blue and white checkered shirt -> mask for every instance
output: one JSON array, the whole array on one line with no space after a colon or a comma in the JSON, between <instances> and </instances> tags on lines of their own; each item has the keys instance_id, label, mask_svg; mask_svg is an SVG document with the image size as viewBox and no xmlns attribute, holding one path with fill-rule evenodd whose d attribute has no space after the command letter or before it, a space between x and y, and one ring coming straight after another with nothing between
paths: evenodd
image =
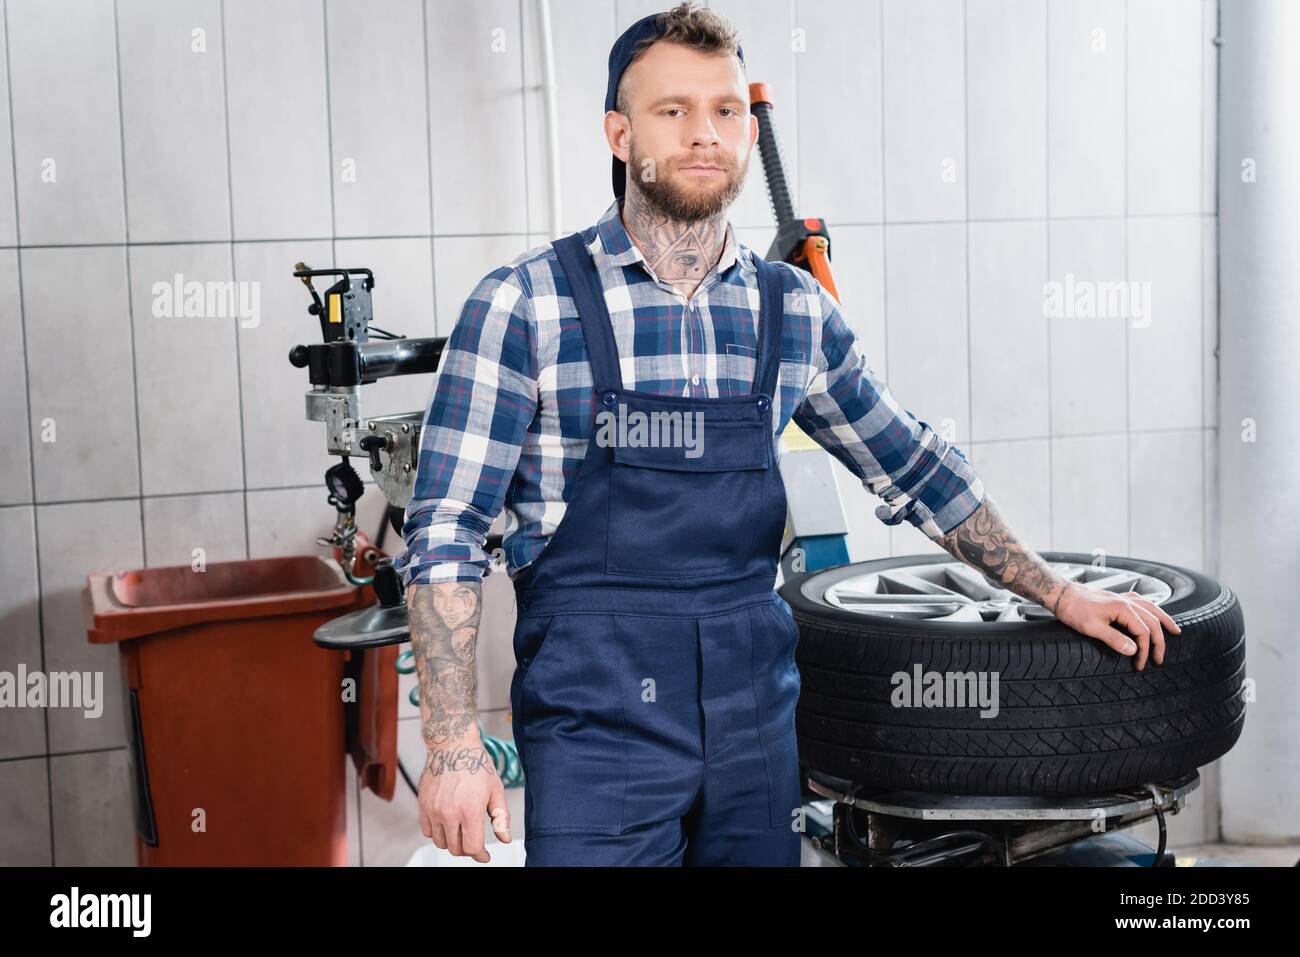
<instances>
[{"instance_id":1,"label":"blue and white checkered shirt","mask_svg":"<svg viewBox=\"0 0 1300 957\"><path fill-rule=\"evenodd\" d=\"M511 576L539 555L562 519L594 425L595 394L573 298L557 293L556 275L562 275L554 249L547 243L486 274L469 296L446 344L422 431L416 480L403 531L408 550L394 562L406 585L482 578L492 561L483 544L496 515L507 510L503 547ZM959 449L901 407L863 357L835 299L806 271L781 262L785 291L780 377L773 418L778 435L791 419L885 502L874 514L887 525L909 521L934 541L966 519L985 497L982 483ZM697 397L742 395L752 392L760 299L754 252L737 241L729 223L721 259L689 299L656 276L624 228L616 199L597 224L582 232L598 268L619 353L624 387L657 394Z\"/></svg>"}]
</instances>

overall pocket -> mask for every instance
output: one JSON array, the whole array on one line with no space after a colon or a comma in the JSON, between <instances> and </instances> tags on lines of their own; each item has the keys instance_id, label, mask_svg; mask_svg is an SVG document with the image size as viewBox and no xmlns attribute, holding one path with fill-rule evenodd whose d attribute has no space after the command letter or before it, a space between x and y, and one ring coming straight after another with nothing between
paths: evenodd
<instances>
[{"instance_id":1,"label":"overall pocket","mask_svg":"<svg viewBox=\"0 0 1300 957\"><path fill-rule=\"evenodd\" d=\"M795 715L801 682L793 659L799 631L787 610L777 605L778 596L771 601L755 607L751 616L753 644L753 677L759 738L766 762L768 775L771 827L793 827L802 802Z\"/></svg>"},{"instance_id":2,"label":"overall pocket","mask_svg":"<svg viewBox=\"0 0 1300 957\"><path fill-rule=\"evenodd\" d=\"M520 711L521 697L527 678L536 670L536 666L543 649L547 647L552 625L555 620L555 616L521 617L517 619L513 642L515 656L517 664L511 690L511 699L512 709L516 712Z\"/></svg>"},{"instance_id":3,"label":"overall pocket","mask_svg":"<svg viewBox=\"0 0 1300 957\"><path fill-rule=\"evenodd\" d=\"M627 779L626 734L621 659L609 645L610 615L574 614L524 620L523 637L516 645L520 663L512 689L513 727L525 778L525 834L578 833L616 835L621 832Z\"/></svg>"},{"instance_id":4,"label":"overall pocket","mask_svg":"<svg viewBox=\"0 0 1300 957\"><path fill-rule=\"evenodd\" d=\"M769 468L771 438L763 421L712 420L703 424L698 456L690 457L679 447L614 446L610 475L606 570L608 574L664 579L693 579L703 574L731 570L746 563L754 550L759 523L754 521L755 512L763 508L765 470Z\"/></svg>"}]
</instances>

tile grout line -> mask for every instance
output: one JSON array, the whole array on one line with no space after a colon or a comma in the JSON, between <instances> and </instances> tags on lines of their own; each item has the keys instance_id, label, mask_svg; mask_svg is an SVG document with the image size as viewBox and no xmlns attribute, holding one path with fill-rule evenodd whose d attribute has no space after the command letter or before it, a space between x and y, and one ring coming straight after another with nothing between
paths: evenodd
<instances>
[{"instance_id":1,"label":"tile grout line","mask_svg":"<svg viewBox=\"0 0 1300 957\"><path fill-rule=\"evenodd\" d=\"M13 175L16 274L18 287L18 314L23 343L23 358L26 392L30 478L33 498L37 485L35 461L35 439L32 429L32 409L30 364L27 349L28 341L24 300L21 235L21 218L19 211L18 170L13 105L13 86L9 48L10 35L7 16L7 0L4 0L3 9L5 44L5 64ZM39 517L34 507L32 513L33 540L35 552L33 564L36 582L36 601L38 646L42 672L46 670L46 658L43 605L41 598L43 587L39 557L40 553ZM49 709L42 709L43 755L46 775L50 865L55 863L52 768L50 757Z\"/></svg>"},{"instance_id":2,"label":"tile grout line","mask_svg":"<svg viewBox=\"0 0 1300 957\"><path fill-rule=\"evenodd\" d=\"M320 484L314 482L280 486L253 487L246 489L240 487L191 491L157 493L143 496L135 495L106 496L98 498L76 498L40 501L13 502L0 504L0 509L15 508L42 508L84 504L92 504L110 502L135 501L146 499L168 499L210 497L232 495L236 495L244 491L252 493L268 493L309 490L319 490ZM369 488L377 488L377 483L365 480L364 484ZM1185 431L1191 427L1167 431Z\"/></svg>"},{"instance_id":3,"label":"tile grout line","mask_svg":"<svg viewBox=\"0 0 1300 957\"><path fill-rule=\"evenodd\" d=\"M518 11L521 39L519 65L519 79L522 96L521 123L525 160L523 164L524 186L524 223L527 236L531 236L534 232L532 223L533 185L529 175L529 163L527 159L530 142L528 118L530 103L536 99L536 92L528 85L525 0L519 0ZM535 27L535 38L540 46L541 28L539 22ZM616 5L611 8L611 17L615 22L616 30L617 10ZM547 162L549 166L549 149L546 149ZM531 244L531 239L525 239L526 243Z\"/></svg>"},{"instance_id":4,"label":"tile grout line","mask_svg":"<svg viewBox=\"0 0 1300 957\"><path fill-rule=\"evenodd\" d=\"M963 64L961 73L963 92L963 163L961 172L964 204L964 218L963 222L964 240L963 258L964 264L964 287L967 364L967 444L974 441L973 377L971 330L970 234L970 161L969 142L970 136L969 113L969 15L968 0L963 0Z\"/></svg>"},{"instance_id":5,"label":"tile grout line","mask_svg":"<svg viewBox=\"0 0 1300 957\"><path fill-rule=\"evenodd\" d=\"M423 88L425 96L426 116L426 153L427 185L429 197L429 215L430 235L428 241L428 252L430 261L431 291L432 299L430 311L433 317L434 335L437 336L440 326L438 316L438 289L434 235L435 217L434 183L432 155L433 151L432 128L432 98L430 94L430 85L432 78L432 70L429 55L429 33L428 0L423 0L421 6L424 67Z\"/></svg>"},{"instance_id":6,"label":"tile grout line","mask_svg":"<svg viewBox=\"0 0 1300 957\"><path fill-rule=\"evenodd\" d=\"M1050 281L1052 274L1051 251L1051 141L1050 137L1051 97L1051 56L1050 5L1049 0L1043 0L1044 22L1043 86L1044 90L1044 208L1044 282ZM1050 549L1055 549L1056 543L1053 415L1053 377L1052 324L1049 320L1047 327L1046 357L1048 436L1047 444L1048 466L1047 488L1048 500L1048 544Z\"/></svg>"},{"instance_id":7,"label":"tile grout line","mask_svg":"<svg viewBox=\"0 0 1300 957\"><path fill-rule=\"evenodd\" d=\"M1130 22L1128 15L1129 0L1123 0L1122 11L1124 29L1120 32L1124 42L1122 111L1123 121L1121 130L1123 139L1121 154L1123 158L1123 251L1122 266L1125 284L1129 281L1130 269L1129 263L1130 247L1129 238L1130 228L1128 192L1129 184L1129 145L1127 136L1129 117L1128 73L1131 38L1129 34ZM1127 534L1126 553L1133 554L1133 464L1131 412L1133 399L1132 392L1131 357L1131 322L1125 322L1125 388L1126 518Z\"/></svg>"},{"instance_id":8,"label":"tile grout line","mask_svg":"<svg viewBox=\"0 0 1300 957\"><path fill-rule=\"evenodd\" d=\"M233 245L247 245L325 242L334 239L345 241L373 241L447 239L520 238L529 239L535 232L486 232L479 233L428 233L422 234L293 236L235 239ZM1096 214L1065 216L970 217L970 222L978 223L1059 222L1087 221L1162 220L1198 219L1204 221L1218 218L1213 212L1133 213L1127 216L1111 214ZM825 217L828 226L844 228L895 225L923 226L932 225L957 225L966 221L960 218L942 220L839 221ZM71 242L25 244L21 246L0 243L0 251L13 250L112 248L128 246L126 242ZM232 239L142 240L128 244L133 248L212 245L231 245ZM771 224L756 225L732 222L737 230L771 230Z\"/></svg>"},{"instance_id":9,"label":"tile grout line","mask_svg":"<svg viewBox=\"0 0 1300 957\"><path fill-rule=\"evenodd\" d=\"M109 753L128 750L128 745L119 745L60 752L47 752L28 754L22 754L0 757L0 765L4 764L55 758L74 757L95 754Z\"/></svg>"},{"instance_id":10,"label":"tile grout line","mask_svg":"<svg viewBox=\"0 0 1300 957\"><path fill-rule=\"evenodd\" d=\"M225 0L220 0L219 7L222 47L222 85L227 168L228 218L230 241L228 248L228 264L232 280L237 282L238 276L235 259L235 229L233 205L233 182L228 84L229 66L228 32L226 19ZM244 398L242 374L240 324L237 320L233 325L234 335L234 353L236 372L236 389L239 420L243 514L245 537L245 556L251 558L249 542L247 447L247 433L244 415Z\"/></svg>"},{"instance_id":11,"label":"tile grout line","mask_svg":"<svg viewBox=\"0 0 1300 957\"><path fill-rule=\"evenodd\" d=\"M882 325L884 357L884 367L881 371L882 376L889 377L889 339L888 254L889 235L886 180L887 174L887 152L885 146L886 122L885 75L885 55L884 0L877 0L878 12L878 45L880 53L879 62L880 136L881 180L880 208L881 252ZM895 556L893 530L886 530L889 557Z\"/></svg>"},{"instance_id":12,"label":"tile grout line","mask_svg":"<svg viewBox=\"0 0 1300 957\"><path fill-rule=\"evenodd\" d=\"M337 255L336 164L335 146L333 137L329 31L328 27L328 0L321 0L323 54L322 59L325 101L325 114L327 130L327 176L330 186L329 192L330 202L330 247L331 267L337 264ZM251 528L251 518L249 514L247 481L245 484L245 519L247 556L251 561L252 553Z\"/></svg>"},{"instance_id":13,"label":"tile grout line","mask_svg":"<svg viewBox=\"0 0 1300 957\"><path fill-rule=\"evenodd\" d=\"M129 201L125 147L125 120L123 106L123 94L119 7L118 0L113 0L114 66L117 97L119 143L122 183L122 207L123 229L122 259L125 270L125 286L126 310L128 319L137 460L137 494L135 498L140 530L140 552L143 567L148 567L148 554L143 503L144 494L142 437L140 423L140 395L135 332L131 265ZM55 833L53 815L53 789L51 784L51 844L55 846Z\"/></svg>"}]
</instances>

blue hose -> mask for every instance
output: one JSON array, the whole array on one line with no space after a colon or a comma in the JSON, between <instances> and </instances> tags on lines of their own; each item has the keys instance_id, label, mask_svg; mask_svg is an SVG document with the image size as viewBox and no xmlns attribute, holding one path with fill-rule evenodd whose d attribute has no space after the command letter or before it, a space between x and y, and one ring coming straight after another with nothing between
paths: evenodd
<instances>
[{"instance_id":1,"label":"blue hose","mask_svg":"<svg viewBox=\"0 0 1300 957\"><path fill-rule=\"evenodd\" d=\"M497 771L505 788L518 787L524 785L524 775L516 744L513 740L500 739L488 734L480 719L479 729L484 748L492 758ZM401 674L415 674L414 650L408 649L399 654L395 664L397 671ZM418 686L412 688L409 695L409 701L415 708L420 706Z\"/></svg>"}]
</instances>

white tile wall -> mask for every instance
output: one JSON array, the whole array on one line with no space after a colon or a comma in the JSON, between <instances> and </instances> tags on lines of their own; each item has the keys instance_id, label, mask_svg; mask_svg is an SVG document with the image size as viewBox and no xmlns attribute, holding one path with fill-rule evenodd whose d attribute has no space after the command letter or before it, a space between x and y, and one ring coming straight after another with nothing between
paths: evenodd
<instances>
[{"instance_id":1,"label":"white tile wall","mask_svg":"<svg viewBox=\"0 0 1300 957\"><path fill-rule=\"evenodd\" d=\"M20 308L0 309L0 336L14 347L0 352L0 401L6 409L20 412L22 424L16 426L8 452L8 465L0 474L0 506L32 501L31 451L29 430L30 422L27 414L28 384L26 365L26 345ZM0 295L7 304L20 302L18 254L15 249L0 249ZM11 423L19 417L11 416Z\"/></svg>"},{"instance_id":2,"label":"white tile wall","mask_svg":"<svg viewBox=\"0 0 1300 957\"><path fill-rule=\"evenodd\" d=\"M180 313L174 291L180 275L182 284L194 282L229 284L234 280L229 243L132 246L128 252L137 403L140 436L141 479L145 495L214 492L240 488L243 481L237 323L225 318L192 318Z\"/></svg>"},{"instance_id":3,"label":"white tile wall","mask_svg":"<svg viewBox=\"0 0 1300 957\"><path fill-rule=\"evenodd\" d=\"M335 235L343 236L429 235L430 231L429 116L442 103L426 101L425 9L419 0L327 0L325 7L330 128ZM453 190L464 187L453 182L448 187Z\"/></svg>"},{"instance_id":4,"label":"white tile wall","mask_svg":"<svg viewBox=\"0 0 1300 957\"><path fill-rule=\"evenodd\" d=\"M964 443L970 440L969 341L967 312L966 227L958 222L937 224L887 225L884 230L885 250L885 298L889 385L901 405L945 435L950 441Z\"/></svg>"},{"instance_id":5,"label":"white tile wall","mask_svg":"<svg viewBox=\"0 0 1300 957\"><path fill-rule=\"evenodd\" d=\"M329 113L326 96L324 5L318 0L285 0L270 5L255 0L224 0L223 38L227 48L226 84L233 228L236 240L328 236L332 229Z\"/></svg>"},{"instance_id":6,"label":"white tile wall","mask_svg":"<svg viewBox=\"0 0 1300 957\"><path fill-rule=\"evenodd\" d=\"M127 247L107 246L24 248L19 254L29 394L28 404L35 471L35 499L42 502L138 495L141 490L135 366L128 294Z\"/></svg>"},{"instance_id":7,"label":"white tile wall","mask_svg":"<svg viewBox=\"0 0 1300 957\"><path fill-rule=\"evenodd\" d=\"M1204 92L1200 88L1205 53L1202 6L1182 0L1133 0L1128 6L1127 108L1126 112L1127 212L1132 215L1198 213L1202 202L1202 125Z\"/></svg>"},{"instance_id":8,"label":"white tile wall","mask_svg":"<svg viewBox=\"0 0 1300 957\"><path fill-rule=\"evenodd\" d=\"M13 346L0 360L0 402L25 412L0 480L0 531L9 543L0 610L0 665L117 671L117 649L86 643L79 592L89 571L231 558L313 553L334 519L325 499L321 426L303 419L304 374L287 366L288 348L319 335L292 269L296 262L375 267L377 324L410 335L449 334L466 295L486 272L551 238L537 11L533 0L198 0L0 0L0 303L0 331ZM1215 0L712 0L740 29L750 81L767 82L799 211L827 219L845 318L901 403L939 429L948 423L1003 513L1034 548L1144 554L1214 571L1216 552ZM62 711L7 716L0 729L0 864L134 862L119 685L107 679L108 708L97 721ZM560 139L561 229L589 225L610 202L608 154L601 123L607 49L622 28L664 5L645 0L552 2ZM406 787L389 806L349 782L350 861L402 864L423 841ZM260 323L153 317L153 282L172 276L258 283ZM1121 318L1043 318L1043 282L1151 282L1154 313L1144 329ZM877 500L839 468L853 560L939 550L910 527L889 529L873 517ZM497 594L481 652L484 723L509 738L509 583L495 575ZM743 241L765 252L774 230L758 157L732 219ZM370 412L408 411L428 403L431 377L374 386ZM417 710L401 705L406 760L418 764ZM371 485L358 521L369 533L380 526L383 502Z\"/></svg>"},{"instance_id":9,"label":"white tile wall","mask_svg":"<svg viewBox=\"0 0 1300 957\"><path fill-rule=\"evenodd\" d=\"M965 219L968 175L966 159L965 64L963 4L957 0L884 0L882 7L884 132L883 137L886 220L895 222Z\"/></svg>"},{"instance_id":10,"label":"white tile wall","mask_svg":"<svg viewBox=\"0 0 1300 957\"><path fill-rule=\"evenodd\" d=\"M969 225L969 321L972 421L970 434L975 440L1042 439L1051 433L1048 325L1043 316L1043 284L1047 275L1047 226L1043 219L1015 221L973 222Z\"/></svg>"},{"instance_id":11,"label":"white tile wall","mask_svg":"<svg viewBox=\"0 0 1300 957\"><path fill-rule=\"evenodd\" d=\"M881 0L867 0L855 5L852 16L844 17L842 5L809 0L796 0L794 27L802 44L795 58L797 83L799 188L796 198L801 215L820 215L832 225L876 223L883 221L883 200ZM793 135L784 117L776 118L783 144ZM844 228L836 229L834 247L839 249L844 237ZM828 148L827 130L834 130L833 148ZM856 64L853 70L843 69L846 62Z\"/></svg>"},{"instance_id":12,"label":"white tile wall","mask_svg":"<svg viewBox=\"0 0 1300 957\"><path fill-rule=\"evenodd\" d=\"M126 207L130 242L174 242L230 239L231 231L225 88L224 43L219 0L179 4L167 0L142 0L116 6L123 148L126 176Z\"/></svg>"},{"instance_id":13,"label":"white tile wall","mask_svg":"<svg viewBox=\"0 0 1300 957\"><path fill-rule=\"evenodd\" d=\"M966 91L968 164L970 171L969 215L971 220L1040 217L1046 214L1047 142L1047 0L967 0L966 46L967 68Z\"/></svg>"},{"instance_id":14,"label":"white tile wall","mask_svg":"<svg viewBox=\"0 0 1300 957\"><path fill-rule=\"evenodd\" d=\"M0 555L0 572L6 585L0 593L0 670L14 675L23 664L30 670L39 669L42 658L40 608L40 584L37 568L31 557L35 554L35 515L32 506L0 508L0 534L9 545ZM0 761L45 754L46 749L45 713L39 709L20 708L8 710L0 724ZM0 845L5 836L0 833Z\"/></svg>"},{"instance_id":15,"label":"white tile wall","mask_svg":"<svg viewBox=\"0 0 1300 957\"><path fill-rule=\"evenodd\" d=\"M1125 139L1126 65L1126 0L1077 0L1069 3L1049 3L1047 12L1048 62L1048 185L1049 213L1053 216L1113 216L1125 213L1127 144Z\"/></svg>"},{"instance_id":16,"label":"white tile wall","mask_svg":"<svg viewBox=\"0 0 1300 957\"><path fill-rule=\"evenodd\" d=\"M16 201L13 163L0 163L0 245L11 246L17 244L16 219ZM14 149L10 105L10 89L8 71L0 72L0 156L13 156ZM0 48L8 48L6 18L0 16Z\"/></svg>"},{"instance_id":17,"label":"white tile wall","mask_svg":"<svg viewBox=\"0 0 1300 957\"><path fill-rule=\"evenodd\" d=\"M1082 298L1075 297L1078 308L1047 320L1050 354L1051 422L1054 436L1124 432L1128 426L1127 377L1127 328L1124 319L1085 312ZM1116 218L1049 220L1048 231L1048 277L1063 290L1086 284L1126 282L1124 220Z\"/></svg>"},{"instance_id":18,"label":"white tile wall","mask_svg":"<svg viewBox=\"0 0 1300 957\"><path fill-rule=\"evenodd\" d=\"M28 245L67 243L121 243L126 239L118 55L114 39L116 31L113 0L6 0L6 53L10 85L13 176L16 186L19 240Z\"/></svg>"}]
</instances>

